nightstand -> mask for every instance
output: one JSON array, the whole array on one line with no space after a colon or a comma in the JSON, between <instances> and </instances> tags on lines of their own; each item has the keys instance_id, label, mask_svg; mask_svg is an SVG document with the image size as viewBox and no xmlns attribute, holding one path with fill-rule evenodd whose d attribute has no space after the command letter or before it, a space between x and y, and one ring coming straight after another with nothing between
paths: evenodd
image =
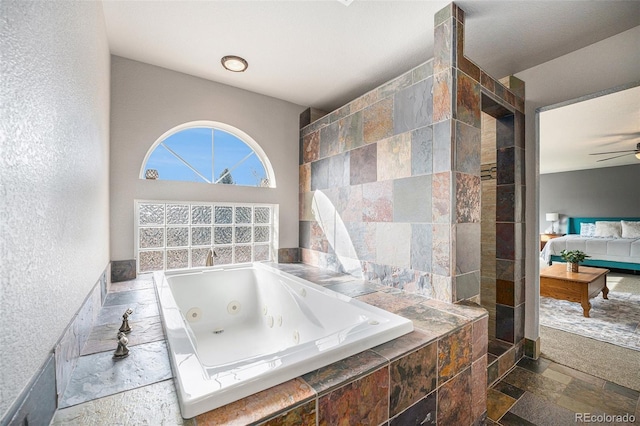
<instances>
[{"instance_id":1,"label":"nightstand","mask_svg":"<svg viewBox=\"0 0 640 426\"><path fill-rule=\"evenodd\" d=\"M560 237L566 235L564 234L555 234L543 233L545 234L540 234L540 250L542 251L547 242L552 239Z\"/></svg>"}]
</instances>

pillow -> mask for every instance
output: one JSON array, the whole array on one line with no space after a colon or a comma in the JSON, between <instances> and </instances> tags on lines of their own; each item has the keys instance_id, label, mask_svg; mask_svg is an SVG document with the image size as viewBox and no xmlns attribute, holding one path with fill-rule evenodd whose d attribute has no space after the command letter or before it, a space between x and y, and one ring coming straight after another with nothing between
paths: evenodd
<instances>
[{"instance_id":1,"label":"pillow","mask_svg":"<svg viewBox=\"0 0 640 426\"><path fill-rule=\"evenodd\" d=\"M621 238L621 222L599 221L595 221L595 237L620 238Z\"/></svg>"},{"instance_id":2,"label":"pillow","mask_svg":"<svg viewBox=\"0 0 640 426\"><path fill-rule=\"evenodd\" d=\"M595 237L596 227L595 223L581 223L580 226L580 236L589 237Z\"/></svg>"},{"instance_id":3,"label":"pillow","mask_svg":"<svg viewBox=\"0 0 640 426\"><path fill-rule=\"evenodd\" d=\"M627 221L621 220L621 232L622 238L640 238L640 221L634 222Z\"/></svg>"}]
</instances>

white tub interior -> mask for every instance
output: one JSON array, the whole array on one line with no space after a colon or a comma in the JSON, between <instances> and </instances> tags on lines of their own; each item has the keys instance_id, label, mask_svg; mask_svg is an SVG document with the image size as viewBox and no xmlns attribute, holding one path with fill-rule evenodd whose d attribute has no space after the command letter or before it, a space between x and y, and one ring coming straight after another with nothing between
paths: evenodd
<instances>
[{"instance_id":1,"label":"white tub interior","mask_svg":"<svg viewBox=\"0 0 640 426\"><path fill-rule=\"evenodd\" d=\"M182 414L188 418L224 405L398 337L413 330L411 321L345 296L260 263L208 268L179 272L155 273L155 278Z\"/></svg>"}]
</instances>

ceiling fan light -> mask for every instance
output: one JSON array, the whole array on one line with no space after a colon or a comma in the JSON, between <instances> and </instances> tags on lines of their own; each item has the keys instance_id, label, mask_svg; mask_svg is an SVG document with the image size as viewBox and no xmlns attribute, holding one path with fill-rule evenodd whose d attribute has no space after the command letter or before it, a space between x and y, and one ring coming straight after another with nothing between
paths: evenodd
<instances>
[{"instance_id":1,"label":"ceiling fan light","mask_svg":"<svg viewBox=\"0 0 640 426\"><path fill-rule=\"evenodd\" d=\"M640 152L636 152L638 153L635 153L635 157L640 160Z\"/></svg>"},{"instance_id":2,"label":"ceiling fan light","mask_svg":"<svg viewBox=\"0 0 640 426\"><path fill-rule=\"evenodd\" d=\"M248 62L244 59L238 56L232 55L224 56L221 60L222 66L226 69L232 72L244 72L248 67Z\"/></svg>"}]
</instances>

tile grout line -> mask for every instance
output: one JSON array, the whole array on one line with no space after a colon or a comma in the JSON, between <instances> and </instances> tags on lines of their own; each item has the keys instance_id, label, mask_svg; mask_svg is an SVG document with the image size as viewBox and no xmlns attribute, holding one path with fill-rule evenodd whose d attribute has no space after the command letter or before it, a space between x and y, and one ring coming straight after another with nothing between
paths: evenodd
<instances>
[{"instance_id":1,"label":"tile grout line","mask_svg":"<svg viewBox=\"0 0 640 426\"><path fill-rule=\"evenodd\" d=\"M593 386L593 383L591 383L570 375L558 372L569 377L569 382L567 383L558 380L552 377L546 376L545 377L558 384L565 385L561 394L565 397L577 403L589 404L579 399L575 399L566 393L566 389L573 383L579 384L582 383ZM604 380L603 385L599 386L594 386L594 388L603 393L612 395L615 394L619 398L621 397L627 399L632 403L637 397L635 408L636 413L640 407L640 395L633 394L632 398L613 389L605 389L606 383L611 383L616 386L620 386L608 381ZM527 368L527 366L520 366L523 370L527 370L531 373L542 377L546 371L556 371L552 367L554 362L545 358L542 359L549 362L547 366L539 371L534 371L534 366L528 366L533 368ZM530 390L524 392L509 408L500 418L499 421L509 412L513 415L519 416L511 411L518 401L528 392L534 396L541 397ZM563 409L569 412L576 413L575 409L569 407L563 404L559 404L558 401L546 401L550 404ZM607 408L601 409L605 412L607 412ZM628 389L627 387L621 386L622 389ZM526 417L522 419L529 421ZM495 389L497 392L502 392L496 389ZM611 415L616 413L607 413Z\"/></svg>"}]
</instances>

